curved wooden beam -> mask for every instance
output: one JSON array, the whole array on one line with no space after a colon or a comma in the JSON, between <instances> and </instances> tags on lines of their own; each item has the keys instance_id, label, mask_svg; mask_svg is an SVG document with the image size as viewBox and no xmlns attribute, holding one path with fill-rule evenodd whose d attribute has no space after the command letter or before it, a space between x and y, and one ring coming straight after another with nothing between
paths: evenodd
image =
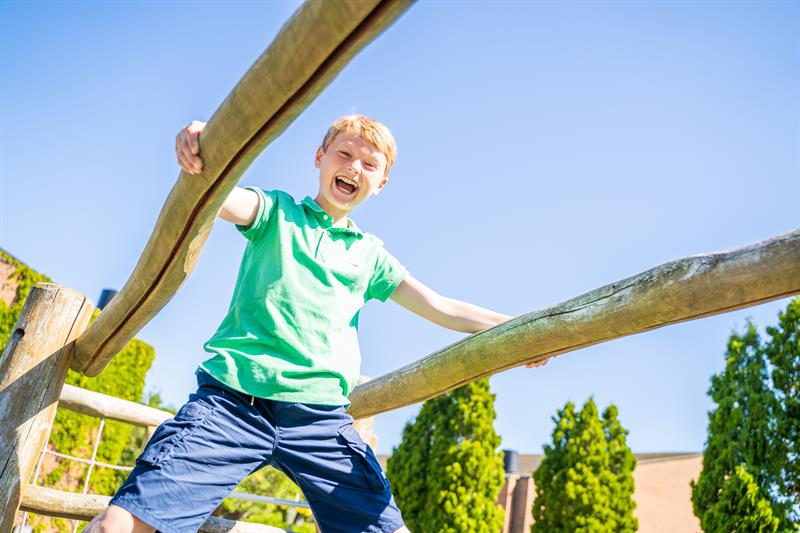
<instances>
[{"instance_id":1,"label":"curved wooden beam","mask_svg":"<svg viewBox=\"0 0 800 533\"><path fill-rule=\"evenodd\" d=\"M258 59L210 119L204 131L201 144L204 161L204 172L198 176L181 173L165 203L152 234L130 278L120 292L77 341L71 367L90 376L96 376L125 345L172 297L194 267L222 203L255 157L293 121L361 48L372 40L407 9L413 0L357 0L339 1L309 0L301 6L283 27L271 45Z\"/></svg>"},{"instance_id":2,"label":"curved wooden beam","mask_svg":"<svg viewBox=\"0 0 800 533\"><path fill-rule=\"evenodd\" d=\"M480 378L531 362L538 361L595 344L676 323L727 312L800 293L800 229L789 233L737 249L688 257L667 263L637 275L592 291L545 310L532 312L491 329L466 338L409 365L356 387L350 397L352 403L348 411L354 418L369 416L426 400Z\"/></svg>"}]
</instances>

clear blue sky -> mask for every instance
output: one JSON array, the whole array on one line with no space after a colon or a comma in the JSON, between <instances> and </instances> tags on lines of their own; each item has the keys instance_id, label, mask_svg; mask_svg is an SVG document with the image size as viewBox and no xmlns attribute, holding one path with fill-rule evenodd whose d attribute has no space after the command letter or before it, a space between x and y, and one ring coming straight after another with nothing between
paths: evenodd
<instances>
[{"instance_id":1,"label":"clear blue sky","mask_svg":"<svg viewBox=\"0 0 800 533\"><path fill-rule=\"evenodd\" d=\"M800 4L796 2L591 2L420 2L360 54L244 175L241 184L283 189L299 198L317 192L313 153L331 119L354 110L381 119L395 132L400 154L385 192L357 209L353 216L362 228L377 234L417 278L445 295L515 315L541 309L673 259L744 245L800 227ZM131 273L178 173L174 150L174 134L192 119L207 119L296 8L297 2L4 2L0 2L0 107L1 246L35 268L96 300L103 287L120 288ZM517 368L491 378L503 447L537 453L549 439L552 415L568 400L581 404L592 394L601 408L615 402L634 451L701 450L706 434L709 377L722 368L726 336L751 316L761 327L774 321L785 300L625 338L561 356L540 369ZM146 389L160 391L168 403L180 405L194 388L194 367L206 357L202 349L227 309L245 239L222 220L215 227L196 268L174 299L139 335L158 350ZM392 303L370 302L361 315L362 372L375 378L463 337L426 322ZM420 408L416 405L376 417L382 454L398 443L402 427Z\"/></svg>"}]
</instances>

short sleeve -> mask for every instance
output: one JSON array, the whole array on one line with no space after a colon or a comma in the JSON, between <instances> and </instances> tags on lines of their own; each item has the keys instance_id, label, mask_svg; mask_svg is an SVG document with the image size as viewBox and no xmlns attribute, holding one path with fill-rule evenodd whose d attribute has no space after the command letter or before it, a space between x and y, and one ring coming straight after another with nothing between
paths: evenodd
<instances>
[{"instance_id":1,"label":"short sleeve","mask_svg":"<svg viewBox=\"0 0 800 533\"><path fill-rule=\"evenodd\" d=\"M277 202L277 195L275 191L268 191L255 187L247 187L246 189L255 192L259 198L259 203L256 215L253 222L250 226L238 225L235 226L245 238L252 241L257 239L264 233L264 228L268 226L270 217Z\"/></svg>"},{"instance_id":2,"label":"short sleeve","mask_svg":"<svg viewBox=\"0 0 800 533\"><path fill-rule=\"evenodd\" d=\"M376 261L369 283L366 294L366 300L375 299L385 302L408 274L408 270L381 245L378 249Z\"/></svg>"}]
</instances>

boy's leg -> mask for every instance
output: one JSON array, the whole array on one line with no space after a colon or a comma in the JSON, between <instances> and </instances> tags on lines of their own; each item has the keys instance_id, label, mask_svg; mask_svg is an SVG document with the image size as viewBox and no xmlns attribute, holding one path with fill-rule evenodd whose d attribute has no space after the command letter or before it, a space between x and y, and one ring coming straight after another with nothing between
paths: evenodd
<instances>
[{"instance_id":1,"label":"boy's leg","mask_svg":"<svg viewBox=\"0 0 800 533\"><path fill-rule=\"evenodd\" d=\"M154 529L137 518L126 510L115 505L110 505L102 513L98 515L84 528L83 533L154 533Z\"/></svg>"},{"instance_id":2,"label":"boy's leg","mask_svg":"<svg viewBox=\"0 0 800 533\"><path fill-rule=\"evenodd\" d=\"M275 428L250 404L250 397L229 389L206 374L199 373L197 391L172 419L159 426L143 452L137 459L135 468L110 503L125 510L149 526L164 533L196 531L226 496L250 473L271 462L275 437ZM104 522L109 521L111 511L104 518Z\"/></svg>"},{"instance_id":3,"label":"boy's leg","mask_svg":"<svg viewBox=\"0 0 800 533\"><path fill-rule=\"evenodd\" d=\"M352 425L353 418L342 407L263 401L272 407L279 436L271 465L286 473L302 490L323 533L350 533L356 531L367 533L392 533L405 531L401 514L391 493L390 486L372 450L361 438Z\"/></svg>"}]
</instances>

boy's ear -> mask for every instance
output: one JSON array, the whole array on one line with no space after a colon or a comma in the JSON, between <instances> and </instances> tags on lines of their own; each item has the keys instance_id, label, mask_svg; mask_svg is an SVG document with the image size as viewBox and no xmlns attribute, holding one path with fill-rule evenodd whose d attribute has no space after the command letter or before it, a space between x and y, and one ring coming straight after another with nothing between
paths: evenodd
<instances>
[{"instance_id":1,"label":"boy's ear","mask_svg":"<svg viewBox=\"0 0 800 533\"><path fill-rule=\"evenodd\" d=\"M375 191L375 194L377 194L387 185L389 181L388 177L384 177L383 179L378 185Z\"/></svg>"},{"instance_id":2,"label":"boy's ear","mask_svg":"<svg viewBox=\"0 0 800 533\"><path fill-rule=\"evenodd\" d=\"M320 168L321 164L321 159L324 155L324 151L322 147L321 146L317 149L315 157L315 166L316 168Z\"/></svg>"}]
</instances>

